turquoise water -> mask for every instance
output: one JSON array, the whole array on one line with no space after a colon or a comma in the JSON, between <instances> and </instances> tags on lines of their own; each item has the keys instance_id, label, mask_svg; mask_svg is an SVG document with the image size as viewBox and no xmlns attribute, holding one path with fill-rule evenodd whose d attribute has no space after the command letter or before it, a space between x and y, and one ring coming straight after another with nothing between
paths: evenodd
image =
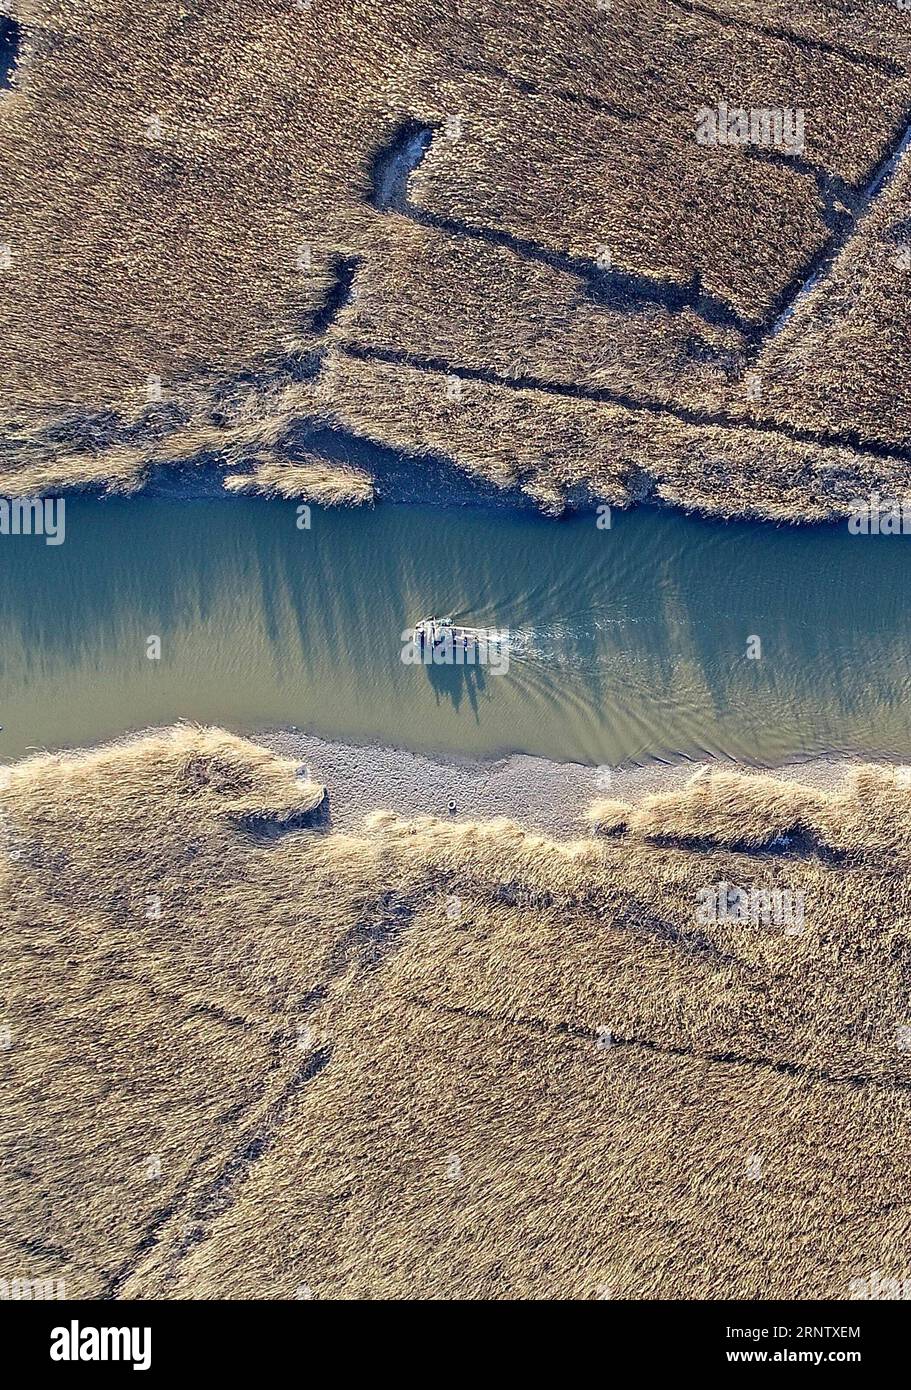
<instances>
[{"instance_id":1,"label":"turquoise water","mask_svg":"<svg viewBox=\"0 0 911 1390\"><path fill-rule=\"evenodd\" d=\"M911 756L911 653L907 633L911 538L851 537L845 528L780 529L750 524L718 524L652 510L614 514L611 530L598 530L592 514L558 522L504 511L385 506L367 511L313 511L311 530L299 530L295 504L254 499L199 500L67 500L65 544L47 547L40 537L0 536L0 600L3 640L0 668L0 756L15 757L32 748L82 744L183 717L248 731L287 724L333 738L484 756L515 750L599 764L711 754L770 764L828 751ZM401 661L402 631L431 612L510 632L509 669L405 666ZM161 659L147 658L149 637L160 637ZM759 637L761 657L748 658L749 639Z\"/></svg>"}]
</instances>

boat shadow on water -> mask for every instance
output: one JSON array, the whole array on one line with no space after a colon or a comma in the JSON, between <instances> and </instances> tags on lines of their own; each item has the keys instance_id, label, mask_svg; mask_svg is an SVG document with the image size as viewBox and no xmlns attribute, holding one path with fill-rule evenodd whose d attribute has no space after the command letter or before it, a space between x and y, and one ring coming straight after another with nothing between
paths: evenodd
<instances>
[{"instance_id":1,"label":"boat shadow on water","mask_svg":"<svg viewBox=\"0 0 911 1390\"><path fill-rule=\"evenodd\" d=\"M477 721L479 717L479 695L485 691L487 674L505 673L509 666L509 634L487 629L464 627L447 618L425 618L410 630L409 652L412 659L423 665L438 702L445 696L457 712L464 698L468 700Z\"/></svg>"},{"instance_id":2,"label":"boat shadow on water","mask_svg":"<svg viewBox=\"0 0 911 1390\"><path fill-rule=\"evenodd\" d=\"M428 680L436 695L438 703L447 698L457 712L460 708L466 699L477 719L479 715L479 696L485 692L487 681L487 674L485 666L465 664L441 665L428 664L424 666Z\"/></svg>"}]
</instances>

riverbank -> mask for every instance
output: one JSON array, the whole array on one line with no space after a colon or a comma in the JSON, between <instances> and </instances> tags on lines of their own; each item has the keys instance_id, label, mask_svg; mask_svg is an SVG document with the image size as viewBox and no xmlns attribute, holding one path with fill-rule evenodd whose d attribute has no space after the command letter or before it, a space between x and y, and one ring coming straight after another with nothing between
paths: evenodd
<instances>
[{"instance_id":1,"label":"riverbank","mask_svg":"<svg viewBox=\"0 0 911 1390\"><path fill-rule=\"evenodd\" d=\"M518 487L501 488L482 478L467 473L449 460L438 456L414 455L381 446L366 438L339 429L303 427L297 430L289 454L289 469L298 451L304 450L319 457L329 465L353 467L371 475L377 504L473 508L540 513L540 505ZM245 471L233 463L209 461L198 464L158 464L134 498L179 500L222 499L235 495L224 484L225 476ZM596 507L597 500L583 489L572 495L570 510ZM93 488L91 496L105 496Z\"/></svg>"}]
</instances>

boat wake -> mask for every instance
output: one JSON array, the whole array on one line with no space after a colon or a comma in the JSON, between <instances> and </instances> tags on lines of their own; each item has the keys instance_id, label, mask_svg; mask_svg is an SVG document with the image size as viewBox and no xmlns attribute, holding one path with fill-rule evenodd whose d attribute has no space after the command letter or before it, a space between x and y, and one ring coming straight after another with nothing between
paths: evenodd
<instances>
[{"instance_id":1,"label":"boat wake","mask_svg":"<svg viewBox=\"0 0 911 1390\"><path fill-rule=\"evenodd\" d=\"M596 633L602 629L598 622L588 626L559 621L550 623L511 629L509 633L509 647L511 655L556 666L578 666L586 663L586 654L590 653L593 663L595 659L594 649Z\"/></svg>"}]
</instances>

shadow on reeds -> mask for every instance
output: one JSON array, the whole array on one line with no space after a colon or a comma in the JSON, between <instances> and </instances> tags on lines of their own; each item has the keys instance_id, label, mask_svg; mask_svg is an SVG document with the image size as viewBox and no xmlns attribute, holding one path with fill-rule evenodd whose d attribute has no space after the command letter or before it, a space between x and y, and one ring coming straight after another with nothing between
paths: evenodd
<instances>
[{"instance_id":1,"label":"shadow on reeds","mask_svg":"<svg viewBox=\"0 0 911 1390\"><path fill-rule=\"evenodd\" d=\"M796 825L783 832L777 833L767 841L759 844L745 840L723 841L714 837L665 834L645 836L648 843L661 848L674 848L700 853L716 853L720 850L753 858L802 859L815 858L832 867L847 867L852 860L847 851L834 848L821 839L811 828Z\"/></svg>"},{"instance_id":2,"label":"shadow on reeds","mask_svg":"<svg viewBox=\"0 0 911 1390\"><path fill-rule=\"evenodd\" d=\"M331 827L328 791L317 806L305 811L296 811L284 816L272 815L267 813L249 814L232 818L232 824L243 835L261 844L268 844L279 840L293 832L303 830L327 832Z\"/></svg>"},{"instance_id":3,"label":"shadow on reeds","mask_svg":"<svg viewBox=\"0 0 911 1390\"><path fill-rule=\"evenodd\" d=\"M833 55L863 67L882 72L891 77L904 77L904 70L900 64L839 42L827 40L800 32L785 25L775 25L763 21L758 17L752 20L739 13L726 14L711 6L695 0L669 0L673 6L690 14L704 16L723 28L730 28L739 33L746 31L762 38L767 38L793 45L810 53L815 52Z\"/></svg>"},{"instance_id":4,"label":"shadow on reeds","mask_svg":"<svg viewBox=\"0 0 911 1390\"><path fill-rule=\"evenodd\" d=\"M373 902L365 906L356 924L344 934L328 953L322 971L331 981L342 975L353 965L368 970L377 968L390 953L398 949L406 930L411 926L414 915L414 907L407 897L395 890L386 890L379 893Z\"/></svg>"},{"instance_id":5,"label":"shadow on reeds","mask_svg":"<svg viewBox=\"0 0 911 1390\"><path fill-rule=\"evenodd\" d=\"M592 388L525 375L509 376L495 369L468 367L443 358L427 357L401 349L382 349L345 342L338 345L339 351L356 360L382 363L451 376L517 391L532 391L547 395L616 406L632 411L679 421L690 426L727 429L809 445L843 447L874 457L895 461L911 459L911 449L897 444L883 444L852 431L838 430L813 430L722 411L707 411L644 398L609 388Z\"/></svg>"},{"instance_id":6,"label":"shadow on reeds","mask_svg":"<svg viewBox=\"0 0 911 1390\"><path fill-rule=\"evenodd\" d=\"M329 292L321 307L312 315L311 326L314 332L320 333L325 332L335 319L338 313L348 300L352 288L357 267L357 261L350 258L343 258L334 263L335 279Z\"/></svg>"},{"instance_id":7,"label":"shadow on reeds","mask_svg":"<svg viewBox=\"0 0 911 1390\"><path fill-rule=\"evenodd\" d=\"M378 211L396 211L418 224L451 234L506 248L525 259L542 263L582 281L589 296L600 305L627 313L641 312L649 305L659 304L671 314L691 310L707 324L736 329L746 337L757 332L759 325L736 314L721 298L703 291L697 271L687 285L616 268L602 269L593 261L561 254L536 242L500 230L440 216L410 202L409 179L426 154L436 134L435 128L410 120L401 126L389 144L375 156L371 172L371 200Z\"/></svg>"},{"instance_id":8,"label":"shadow on reeds","mask_svg":"<svg viewBox=\"0 0 911 1390\"><path fill-rule=\"evenodd\" d=\"M873 203L894 180L903 154L911 147L911 123L907 111L880 158L861 187L852 187L816 166L798 162L798 168L816 179L819 193L824 205L824 219L830 234L817 253L783 290L773 310L770 323L763 333L762 338L774 337L790 320L798 304L830 274L840 254L854 235L862 218L868 213Z\"/></svg>"},{"instance_id":9,"label":"shadow on reeds","mask_svg":"<svg viewBox=\"0 0 911 1390\"><path fill-rule=\"evenodd\" d=\"M503 488L477 474L469 474L443 455L417 454L390 447L340 427L305 422L293 429L289 439L289 447L303 447L329 461L362 468L371 474L378 499L387 502L434 505L509 508L537 514L538 504L518 487Z\"/></svg>"}]
</instances>

